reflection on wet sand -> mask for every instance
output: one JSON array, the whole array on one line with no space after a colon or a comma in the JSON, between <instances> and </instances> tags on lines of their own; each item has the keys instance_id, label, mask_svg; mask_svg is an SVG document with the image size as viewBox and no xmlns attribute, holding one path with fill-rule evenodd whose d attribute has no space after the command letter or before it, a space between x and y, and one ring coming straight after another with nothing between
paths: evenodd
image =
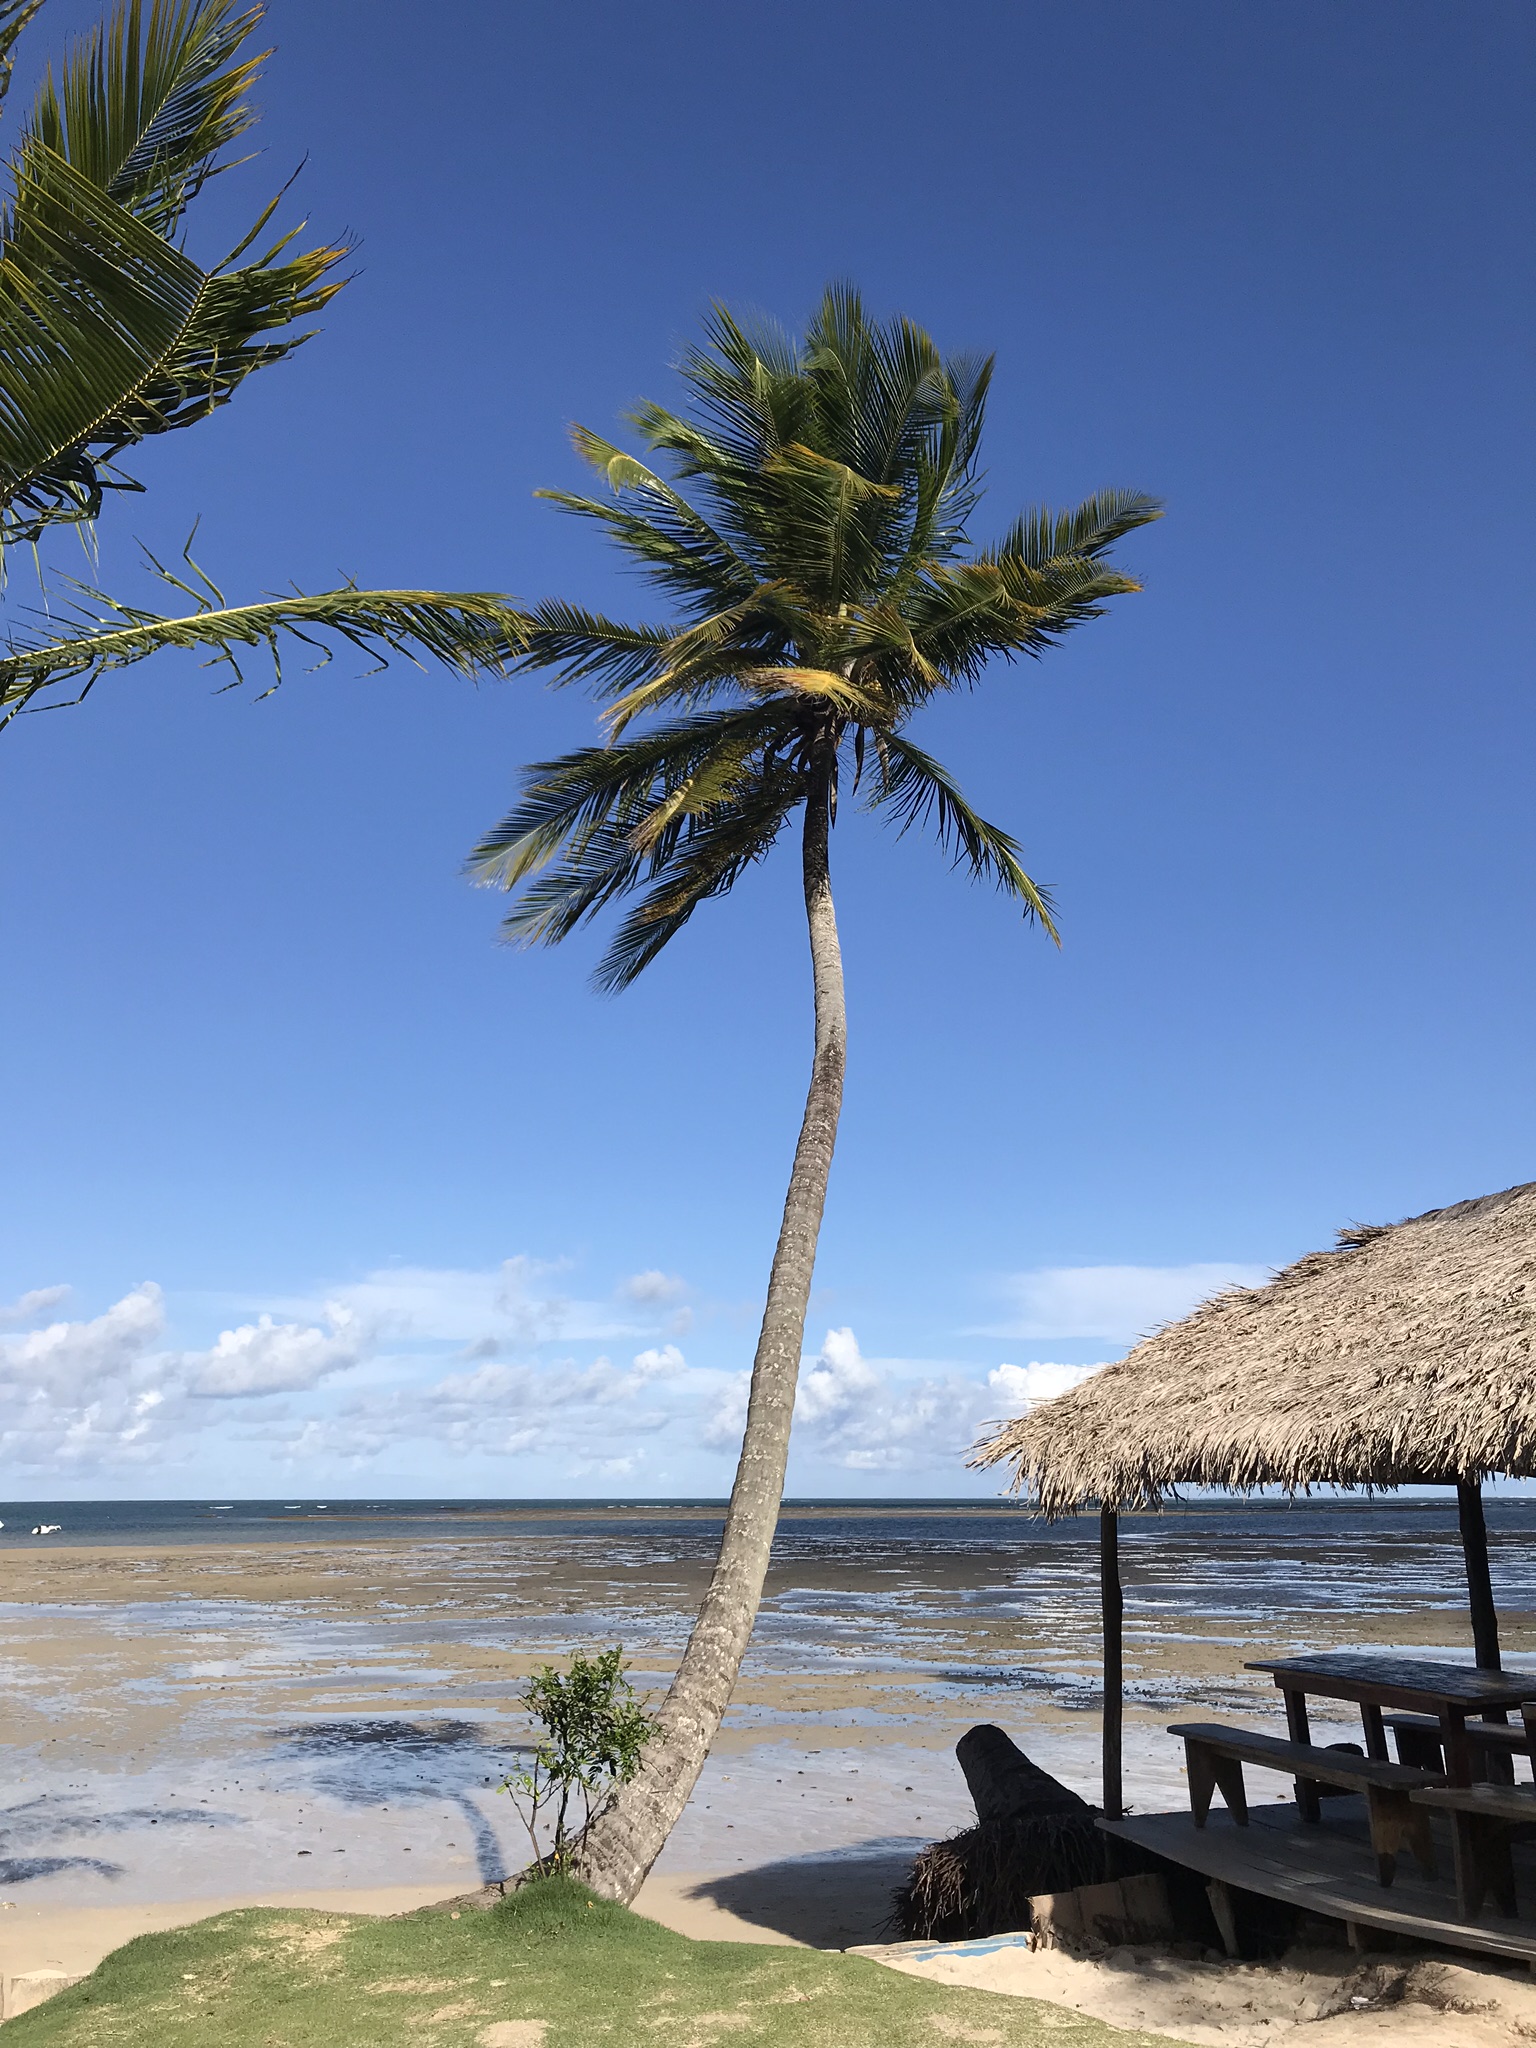
<instances>
[{"instance_id":1,"label":"reflection on wet sand","mask_svg":"<svg viewBox=\"0 0 1536 2048\"><path fill-rule=\"evenodd\" d=\"M578 1645L623 1641L641 1687L663 1687L706 1581L719 1526L712 1511L483 1512L416 1537L291 1528L276 1539L20 1547L0 1550L0 1667L15 1805L0 1815L0 1893L91 1900L209 1896L273 1884L470 1887L523 1861L526 1842L499 1784L516 1765L526 1733L514 1698L531 1668ZM787 1514L752 1650L722 1739L662 1868L716 1876L728 1887L771 1864L856 1858L882 1870L969 1815L951 1745L975 1720L996 1720L1068 1783L1096 1790L1096 1560L1086 1523L1044 1527L1013 1509L891 1509ZM1256 1719L1276 1715L1277 1694L1243 1662L1270 1652L1368 1642L1468 1656L1453 1507L1392 1502L1202 1508L1127 1521L1121 1544L1127 1585L1128 1779L1138 1805L1180 1800L1178 1760L1161 1726L1191 1702ZM1509 1653L1536 1652L1536 1508L1494 1501L1489 1520Z\"/></svg>"}]
</instances>

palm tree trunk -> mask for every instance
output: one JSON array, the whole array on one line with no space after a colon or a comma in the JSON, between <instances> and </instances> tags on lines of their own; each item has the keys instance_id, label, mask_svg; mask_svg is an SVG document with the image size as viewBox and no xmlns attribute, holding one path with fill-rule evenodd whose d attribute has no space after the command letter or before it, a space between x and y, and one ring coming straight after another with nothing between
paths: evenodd
<instances>
[{"instance_id":1,"label":"palm tree trunk","mask_svg":"<svg viewBox=\"0 0 1536 2048\"><path fill-rule=\"evenodd\" d=\"M745 1431L716 1568L640 1771L592 1830L580 1855L581 1876L601 1895L626 1902L635 1896L690 1796L729 1702L756 1619L781 1503L811 1282L841 1106L846 1056L846 1007L828 858L833 743L828 739L813 758L803 831L803 873L815 999L815 1041L812 1073L754 1359Z\"/></svg>"}]
</instances>

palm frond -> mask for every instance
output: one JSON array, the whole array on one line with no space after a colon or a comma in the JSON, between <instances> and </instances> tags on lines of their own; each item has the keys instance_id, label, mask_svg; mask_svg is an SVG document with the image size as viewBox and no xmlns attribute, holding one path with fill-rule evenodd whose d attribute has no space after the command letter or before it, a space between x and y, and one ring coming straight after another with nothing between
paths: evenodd
<instances>
[{"instance_id":1,"label":"palm frond","mask_svg":"<svg viewBox=\"0 0 1536 2048\"><path fill-rule=\"evenodd\" d=\"M616 622L578 606L548 600L532 608L524 617L524 643L517 665L532 670L560 669L560 684L590 679L601 684L605 693L630 689L651 675L676 636L669 627L632 626Z\"/></svg>"},{"instance_id":2,"label":"palm frond","mask_svg":"<svg viewBox=\"0 0 1536 2048\"><path fill-rule=\"evenodd\" d=\"M978 682L990 658L1038 657L1075 627L1100 616L1107 599L1140 590L1139 582L1092 559L1065 557L1036 570L1016 556L932 565L907 595L905 606L916 646L928 660L956 682Z\"/></svg>"},{"instance_id":3,"label":"palm frond","mask_svg":"<svg viewBox=\"0 0 1536 2048\"><path fill-rule=\"evenodd\" d=\"M28 131L157 233L169 236L218 163L220 154L250 128L257 118L248 96L266 55L240 60L239 49L263 16L260 5L238 9L234 0L152 0L146 23L140 0L118 0L112 15L72 49L56 84L51 68L34 104Z\"/></svg>"},{"instance_id":4,"label":"palm frond","mask_svg":"<svg viewBox=\"0 0 1536 2048\"><path fill-rule=\"evenodd\" d=\"M20 713L79 703L102 676L169 647L204 653L210 665L230 668L234 684L245 681L238 650L256 650L271 663L269 693L283 681L282 642L285 636L314 654L313 668L334 658L324 635L353 646L380 666L395 654L417 662L427 655L462 673L503 672L508 647L520 632L520 616L505 599L491 593L448 593L418 590L363 590L352 584L328 592L283 596L231 608L211 583L202 589L161 568L160 574L194 598L196 609L174 616L123 603L79 584L80 602L64 622L67 630L0 655L0 727ZM36 702L38 696L67 684L75 687L73 697Z\"/></svg>"},{"instance_id":5,"label":"palm frond","mask_svg":"<svg viewBox=\"0 0 1536 2048\"><path fill-rule=\"evenodd\" d=\"M711 533L702 519L690 523L657 499L644 514L626 506L556 489L543 489L534 494L575 516L593 520L605 527L614 541L658 583L691 607L707 609L737 601L760 579L725 542Z\"/></svg>"},{"instance_id":6,"label":"palm frond","mask_svg":"<svg viewBox=\"0 0 1536 2048\"><path fill-rule=\"evenodd\" d=\"M873 605L852 610L845 623L844 656L849 673L877 677L883 697L908 712L936 691L949 686L952 680L918 645L913 627L901 608L905 590L898 586Z\"/></svg>"},{"instance_id":7,"label":"palm frond","mask_svg":"<svg viewBox=\"0 0 1536 2048\"><path fill-rule=\"evenodd\" d=\"M44 0L0 0L0 104L6 99L13 76L16 42L42 6Z\"/></svg>"},{"instance_id":8,"label":"palm frond","mask_svg":"<svg viewBox=\"0 0 1536 2048\"><path fill-rule=\"evenodd\" d=\"M976 385L974 371L963 371L958 382L930 336L902 317L883 328L866 317L860 295L850 286L833 286L808 325L805 369L814 391L818 434L814 444L876 482L906 488L915 461L932 450L946 424L957 424L962 414L960 383ZM979 409L974 412L971 441L980 430Z\"/></svg>"},{"instance_id":9,"label":"palm frond","mask_svg":"<svg viewBox=\"0 0 1536 2048\"><path fill-rule=\"evenodd\" d=\"M644 501L656 542L643 557L666 569L680 557L690 572L684 590L724 604L745 596L760 580L757 569L680 493L646 465L577 424L570 429L574 448L604 479L615 493L634 492Z\"/></svg>"},{"instance_id":10,"label":"palm frond","mask_svg":"<svg viewBox=\"0 0 1536 2048\"><path fill-rule=\"evenodd\" d=\"M40 143L31 144L18 166L16 207L0 265L0 360L6 367L0 390L0 499L9 533L33 530L51 502L87 510L100 499L93 466L82 454L104 421L136 396L174 356L179 342L197 316L205 273Z\"/></svg>"},{"instance_id":11,"label":"palm frond","mask_svg":"<svg viewBox=\"0 0 1536 2048\"><path fill-rule=\"evenodd\" d=\"M513 907L502 921L501 932L506 941L526 946L558 944L601 912L610 902L639 885L647 867L647 856L633 845L628 834L610 822L592 826L573 839L558 862L551 852L529 863Z\"/></svg>"},{"instance_id":12,"label":"palm frond","mask_svg":"<svg viewBox=\"0 0 1536 2048\"><path fill-rule=\"evenodd\" d=\"M718 893L730 864L758 857L743 842L741 819L751 816L763 830L768 799L776 806L774 831L804 792L804 776L777 751L787 737L785 720L758 708L676 723L618 747L583 749L529 769L520 803L474 848L467 871L481 885L521 891L502 928L510 938L529 944L555 944L649 877L655 887L633 916L666 926L648 935L647 960L685 920L700 893ZM644 958L615 979L603 968L604 985L620 986L644 965Z\"/></svg>"},{"instance_id":13,"label":"palm frond","mask_svg":"<svg viewBox=\"0 0 1536 2048\"><path fill-rule=\"evenodd\" d=\"M702 902L727 894L744 872L767 857L805 793L804 778L780 762L766 769L736 802L716 809L682 840L651 889L625 918L593 976L600 989L616 993L629 985L681 931Z\"/></svg>"},{"instance_id":14,"label":"palm frond","mask_svg":"<svg viewBox=\"0 0 1536 2048\"><path fill-rule=\"evenodd\" d=\"M952 777L935 759L898 735L883 736L878 749L878 768L868 801L871 808L885 807L894 815L901 835L915 826L930 826L941 847L952 853L956 865L965 865L976 879L988 878L1023 903L1026 919L1038 919L1050 936L1059 942L1049 891L1033 882L1022 866L1018 843L1008 833L984 820L969 806Z\"/></svg>"},{"instance_id":15,"label":"palm frond","mask_svg":"<svg viewBox=\"0 0 1536 2048\"><path fill-rule=\"evenodd\" d=\"M893 708L887 697L864 682L855 682L840 672L795 665L738 670L735 680L750 692L779 694L792 699L796 696L826 703L845 716L878 730L890 721Z\"/></svg>"},{"instance_id":16,"label":"palm frond","mask_svg":"<svg viewBox=\"0 0 1536 2048\"><path fill-rule=\"evenodd\" d=\"M107 488L124 488L111 463L123 449L148 436L192 424L229 399L247 375L286 356L308 335L279 332L320 309L341 285L328 275L346 252L335 246L287 255L295 235L282 236L251 263L206 273L40 142L32 141L21 160L9 241L0 260L0 357L7 369L0 400L0 539L32 538L51 521L93 518Z\"/></svg>"},{"instance_id":17,"label":"palm frond","mask_svg":"<svg viewBox=\"0 0 1536 2048\"><path fill-rule=\"evenodd\" d=\"M101 427L99 438L114 454L145 437L193 424L228 401L249 373L282 361L316 331L281 332L320 311L346 282L332 273L350 252L344 244L324 245L288 254L299 234L297 229L278 238L251 263L210 273L192 320L155 378Z\"/></svg>"},{"instance_id":18,"label":"palm frond","mask_svg":"<svg viewBox=\"0 0 1536 2048\"><path fill-rule=\"evenodd\" d=\"M790 631L778 616L771 586L753 593L751 601L717 612L679 631L662 651L652 674L619 696L602 716L610 736L618 738L640 715L663 708L692 707L722 692L737 690L748 667L772 664L791 652Z\"/></svg>"},{"instance_id":19,"label":"palm frond","mask_svg":"<svg viewBox=\"0 0 1536 2048\"><path fill-rule=\"evenodd\" d=\"M776 578L797 587L828 609L865 598L877 587L889 553L887 538L891 515L900 508L900 487L869 479L844 461L794 442L763 464L763 480L775 496L770 565Z\"/></svg>"},{"instance_id":20,"label":"palm frond","mask_svg":"<svg viewBox=\"0 0 1536 2048\"><path fill-rule=\"evenodd\" d=\"M1108 490L1093 495L1072 510L1055 514L1041 507L1021 516L996 548L987 552L986 560L1013 558L1036 570L1066 558L1099 559L1114 543L1136 529L1163 517L1162 503L1142 492Z\"/></svg>"},{"instance_id":21,"label":"palm frond","mask_svg":"<svg viewBox=\"0 0 1536 2048\"><path fill-rule=\"evenodd\" d=\"M753 749L768 750L783 735L785 720L771 709L752 707L676 721L637 738L606 747L586 747L526 769L521 797L511 811L476 844L465 871L478 885L511 889L555 859L567 844L583 843L601 829L611 828L633 849L633 836L663 803L698 774L712 756L743 757Z\"/></svg>"},{"instance_id":22,"label":"palm frond","mask_svg":"<svg viewBox=\"0 0 1536 2048\"><path fill-rule=\"evenodd\" d=\"M707 438L702 447L693 426L655 407L639 407L630 415L656 450L671 449L676 437L678 454L703 458L700 474L721 473L726 466L750 475L781 448L802 437L811 415L811 394L805 378L802 348L778 325L760 320L746 325L717 302L704 322L704 344L686 350L678 369L691 394Z\"/></svg>"}]
</instances>

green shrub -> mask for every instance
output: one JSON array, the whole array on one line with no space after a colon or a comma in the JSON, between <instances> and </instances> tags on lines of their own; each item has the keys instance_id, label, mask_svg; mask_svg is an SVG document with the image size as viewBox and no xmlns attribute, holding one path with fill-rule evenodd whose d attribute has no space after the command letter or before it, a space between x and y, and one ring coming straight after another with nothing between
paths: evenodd
<instances>
[{"instance_id":1,"label":"green shrub","mask_svg":"<svg viewBox=\"0 0 1536 2048\"><path fill-rule=\"evenodd\" d=\"M549 1663L535 1671L520 1699L541 1732L529 1769L508 1778L500 1788L514 1798L529 1834L535 1871L546 1876L568 1874L587 1830L612 1802L619 1787L635 1776L644 1747L655 1731L655 1720L627 1678L620 1645L591 1658L575 1651L564 1674ZM541 1824L550 1840L541 1841Z\"/></svg>"}]
</instances>

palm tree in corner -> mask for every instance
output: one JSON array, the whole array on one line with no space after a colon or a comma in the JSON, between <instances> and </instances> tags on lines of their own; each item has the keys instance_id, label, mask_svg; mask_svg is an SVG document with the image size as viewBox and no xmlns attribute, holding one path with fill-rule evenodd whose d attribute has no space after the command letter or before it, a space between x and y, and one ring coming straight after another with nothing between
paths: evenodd
<instances>
[{"instance_id":1,"label":"palm tree in corner","mask_svg":"<svg viewBox=\"0 0 1536 2048\"><path fill-rule=\"evenodd\" d=\"M846 1049L844 985L828 858L840 797L857 796L903 831L924 824L969 874L994 882L1054 938L1049 899L1026 873L1015 838L973 812L948 772L906 735L911 717L938 695L975 686L993 657L1036 656L1137 583L1105 562L1113 543L1159 514L1145 495L1106 491L1067 513L1028 512L990 549L967 546L991 359L949 359L911 322L871 323L851 289L829 290L801 340L742 324L718 307L680 367L690 404L681 414L644 402L628 416L656 467L578 427L573 441L607 487L607 497L545 494L601 527L647 573L675 613L664 625L627 625L554 601L524 617L521 665L590 684L604 704L605 742L529 768L513 810L473 851L473 877L518 894L505 929L527 943L558 943L616 899L635 897L596 975L610 991L629 985L708 899L723 896L798 818L814 1003L813 1066L752 1370L747 1421L717 1565L642 1767L583 1844L582 1872L601 1894L632 1899L687 1801L731 1696L759 1604L781 1500L811 1281L841 1105Z\"/></svg>"},{"instance_id":2,"label":"palm tree in corner","mask_svg":"<svg viewBox=\"0 0 1536 2048\"><path fill-rule=\"evenodd\" d=\"M56 525L88 533L109 494L140 489L119 460L142 441L201 423L233 397L250 375L283 361L315 331L300 328L341 289L345 246L295 247L297 233L269 236L274 199L224 260L207 267L190 256L183 239L187 213L257 118L249 96L264 60L244 50L263 8L218 0L118 0L110 16L46 75L5 166L10 193L0 212L0 590L5 553L16 544L33 550ZM0 636L0 728L25 713L80 700L102 676L170 646L200 651L238 676L241 648L277 657L285 636L327 659L327 635L379 656L426 653L463 672L497 668L519 621L506 601L492 594L342 587L314 594L294 592L235 606L188 558L185 571L151 565L178 595L171 613L120 601L73 578ZM11 81L16 45L42 0L0 0L0 103Z\"/></svg>"}]
</instances>

